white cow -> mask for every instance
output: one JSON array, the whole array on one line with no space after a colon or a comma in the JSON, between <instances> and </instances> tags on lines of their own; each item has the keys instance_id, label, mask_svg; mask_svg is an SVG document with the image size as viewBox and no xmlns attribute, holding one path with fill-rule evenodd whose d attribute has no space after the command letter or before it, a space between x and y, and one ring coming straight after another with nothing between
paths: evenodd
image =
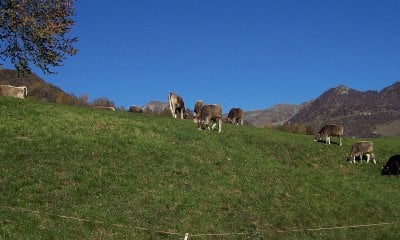
<instances>
[{"instance_id":1,"label":"white cow","mask_svg":"<svg viewBox=\"0 0 400 240\"><path fill-rule=\"evenodd\" d=\"M183 99L179 96L174 93L169 93L168 96L168 100L171 113L174 118L177 118L177 112L180 113L181 119L184 119L185 108Z\"/></svg>"},{"instance_id":2,"label":"white cow","mask_svg":"<svg viewBox=\"0 0 400 240\"><path fill-rule=\"evenodd\" d=\"M28 87L24 86L17 87L10 85L0 85L0 95L6 96L10 96L25 99L23 98L27 98L27 93L28 95L27 88Z\"/></svg>"},{"instance_id":3,"label":"white cow","mask_svg":"<svg viewBox=\"0 0 400 240\"><path fill-rule=\"evenodd\" d=\"M376 164L376 160L375 158L373 146L373 142L369 141L360 141L353 144L349 154L348 159L350 162L351 163L355 163L355 158L358 157L360 158L360 163L362 163L362 159L365 154L367 157L367 163L369 162L371 157L372 157L374 164Z\"/></svg>"}]
</instances>

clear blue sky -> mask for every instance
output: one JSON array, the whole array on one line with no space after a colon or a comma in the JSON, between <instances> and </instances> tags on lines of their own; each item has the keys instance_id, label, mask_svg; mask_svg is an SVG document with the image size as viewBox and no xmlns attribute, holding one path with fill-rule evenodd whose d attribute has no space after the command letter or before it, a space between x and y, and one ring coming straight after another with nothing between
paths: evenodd
<instances>
[{"instance_id":1,"label":"clear blue sky","mask_svg":"<svg viewBox=\"0 0 400 240\"><path fill-rule=\"evenodd\" d=\"M167 94L172 91L182 96L187 107L192 109L196 100L201 99L207 103L220 103L225 113L232 107L240 107L246 110L263 109L279 103L299 104L317 97L327 89L342 84L360 91L379 90L400 80L400 0L286 0L278 1L256 0L154 0L117 1L113 0L89 1L81 0L76 3L76 25L72 34L80 38L76 46L80 50L77 55L66 60L64 66L56 69L58 75L45 75L35 70L41 77L68 92L78 96L86 92L91 99L106 96L118 106L143 105L152 100L167 101Z\"/></svg>"}]
</instances>

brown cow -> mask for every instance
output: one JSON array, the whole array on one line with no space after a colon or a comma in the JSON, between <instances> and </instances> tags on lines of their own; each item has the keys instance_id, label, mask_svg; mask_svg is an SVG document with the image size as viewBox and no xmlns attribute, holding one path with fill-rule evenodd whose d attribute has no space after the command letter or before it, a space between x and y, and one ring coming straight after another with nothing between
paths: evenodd
<instances>
[{"instance_id":1,"label":"brown cow","mask_svg":"<svg viewBox=\"0 0 400 240\"><path fill-rule=\"evenodd\" d=\"M339 145L342 146L342 140L344 133L344 129L342 126L333 124L328 124L321 128L321 129L318 134L315 135L315 137L314 141L316 141L320 140L323 135L325 138L325 142L326 144L330 144L331 143L330 138L332 136L337 136L339 139Z\"/></svg>"},{"instance_id":2,"label":"brown cow","mask_svg":"<svg viewBox=\"0 0 400 240\"><path fill-rule=\"evenodd\" d=\"M132 105L134 106L130 106L128 111L134 113L143 113L143 108L139 107L140 106Z\"/></svg>"},{"instance_id":3,"label":"brown cow","mask_svg":"<svg viewBox=\"0 0 400 240\"><path fill-rule=\"evenodd\" d=\"M350 162L351 163L355 163L355 158L358 157L360 158L360 163L362 163L362 159L365 154L367 157L367 164L372 156L372 158L374 163L376 164L376 160L375 158L373 146L373 142L369 141L360 141L353 144L349 154L348 159Z\"/></svg>"},{"instance_id":4,"label":"brown cow","mask_svg":"<svg viewBox=\"0 0 400 240\"><path fill-rule=\"evenodd\" d=\"M193 121L196 123L198 123L199 119L199 117L201 110L204 105L204 102L202 100L198 100L195 104L194 109L194 116Z\"/></svg>"},{"instance_id":5,"label":"brown cow","mask_svg":"<svg viewBox=\"0 0 400 240\"><path fill-rule=\"evenodd\" d=\"M11 85L0 85L0 95L6 96L10 96L25 99L23 98L27 98L27 87L25 86L16 87Z\"/></svg>"},{"instance_id":6,"label":"brown cow","mask_svg":"<svg viewBox=\"0 0 400 240\"><path fill-rule=\"evenodd\" d=\"M231 124L234 124L239 125L239 124L243 126L243 112L241 108L232 108L229 112L227 119L227 122Z\"/></svg>"},{"instance_id":7,"label":"brown cow","mask_svg":"<svg viewBox=\"0 0 400 240\"><path fill-rule=\"evenodd\" d=\"M177 112L180 113L181 119L184 119L185 109L184 103L183 99L179 96L173 93L169 93L168 96L168 100L171 113L174 118L177 118Z\"/></svg>"},{"instance_id":8,"label":"brown cow","mask_svg":"<svg viewBox=\"0 0 400 240\"><path fill-rule=\"evenodd\" d=\"M206 129L210 129L209 124L210 121L212 120L214 123L211 129L215 129L217 122L218 124L218 130L219 134L221 132L222 122L222 109L220 105L216 104L211 104L209 105L204 105L202 108L199 116L198 127L199 130Z\"/></svg>"}]
</instances>

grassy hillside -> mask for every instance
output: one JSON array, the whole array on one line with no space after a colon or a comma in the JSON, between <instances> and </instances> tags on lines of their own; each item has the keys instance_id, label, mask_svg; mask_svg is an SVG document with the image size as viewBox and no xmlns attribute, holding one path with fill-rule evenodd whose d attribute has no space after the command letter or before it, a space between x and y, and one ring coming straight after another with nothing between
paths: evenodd
<instances>
[{"instance_id":1,"label":"grassy hillside","mask_svg":"<svg viewBox=\"0 0 400 240\"><path fill-rule=\"evenodd\" d=\"M380 166L392 155L400 152L400 138L374 139L378 164L351 164L346 161L347 153L355 139L345 139L343 147L313 142L311 136L297 135L264 129L223 125L222 133L197 130L193 122L163 117L53 105L0 96L0 239L183 239L184 233L190 233L190 239L396 239L400 232L400 178L380 176ZM363 227L352 227L314 231L308 229L341 227L376 223L394 223L386 225ZM220 236L202 235L212 233L244 233Z\"/></svg>"}]
</instances>

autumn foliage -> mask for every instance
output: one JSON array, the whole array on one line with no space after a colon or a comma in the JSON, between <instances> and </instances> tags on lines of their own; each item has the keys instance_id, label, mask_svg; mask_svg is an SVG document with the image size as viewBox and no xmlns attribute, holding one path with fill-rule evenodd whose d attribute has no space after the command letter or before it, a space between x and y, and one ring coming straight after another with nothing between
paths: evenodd
<instances>
[{"instance_id":1,"label":"autumn foliage","mask_svg":"<svg viewBox=\"0 0 400 240\"><path fill-rule=\"evenodd\" d=\"M23 72L30 71L30 63L41 69L44 73L52 73L49 67L54 67L61 66L63 61L67 55L71 56L76 54L77 50L72 45L77 42L77 38L68 36L74 23L72 17L74 13L74 0L0 0L0 59L9 59L18 71Z\"/></svg>"}]
</instances>

